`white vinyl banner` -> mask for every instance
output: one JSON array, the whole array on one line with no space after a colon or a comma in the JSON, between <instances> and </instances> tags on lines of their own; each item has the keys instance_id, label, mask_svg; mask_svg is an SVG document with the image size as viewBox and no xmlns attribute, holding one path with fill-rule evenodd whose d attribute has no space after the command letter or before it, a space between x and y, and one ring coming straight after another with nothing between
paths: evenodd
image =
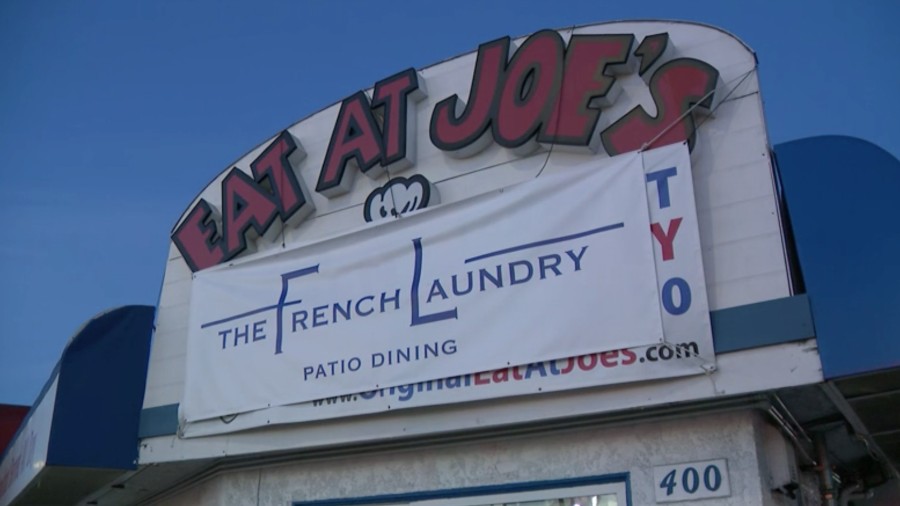
<instances>
[{"instance_id":1,"label":"white vinyl banner","mask_svg":"<svg viewBox=\"0 0 900 506\"><path fill-rule=\"evenodd\" d=\"M408 216L319 243L229 267L216 268L196 274L192 296L186 392L181 414L186 437L226 432L262 425L328 418L393 409L692 374L711 369L714 360L688 151L682 144L652 151L597 160L473 199ZM241 414L226 425L216 417Z\"/></svg>"}]
</instances>

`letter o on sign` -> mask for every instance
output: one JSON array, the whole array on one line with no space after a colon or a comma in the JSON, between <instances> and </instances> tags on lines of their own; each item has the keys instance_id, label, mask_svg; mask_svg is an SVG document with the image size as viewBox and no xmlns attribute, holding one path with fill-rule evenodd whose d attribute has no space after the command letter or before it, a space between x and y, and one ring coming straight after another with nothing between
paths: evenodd
<instances>
[{"instance_id":1,"label":"letter o on sign","mask_svg":"<svg viewBox=\"0 0 900 506\"><path fill-rule=\"evenodd\" d=\"M664 308L669 314L676 315L684 314L690 308L691 302L691 290L689 284L682 278L677 277L667 280L663 286L661 295ZM678 303L675 302L674 292L677 288L678 294Z\"/></svg>"}]
</instances>

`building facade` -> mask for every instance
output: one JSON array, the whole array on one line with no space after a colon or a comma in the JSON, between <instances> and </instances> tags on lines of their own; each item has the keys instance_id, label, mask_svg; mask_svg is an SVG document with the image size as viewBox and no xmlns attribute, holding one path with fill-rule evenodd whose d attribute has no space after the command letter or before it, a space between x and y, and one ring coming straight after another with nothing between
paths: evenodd
<instances>
[{"instance_id":1,"label":"building facade","mask_svg":"<svg viewBox=\"0 0 900 506\"><path fill-rule=\"evenodd\" d=\"M897 349L884 362L843 370L824 352L845 338L821 339L828 288L816 291L803 246L804 229L784 201L804 191L779 165L801 166L807 151L792 145L775 161L764 121L756 55L734 36L714 27L682 22L637 21L591 25L484 42L477 50L422 69L402 70L298 122L262 143L214 178L186 208L173 231L137 415L137 459L84 493L42 494L39 477L12 470L2 504L28 504L38 497L64 504L252 504L322 506L353 504L473 505L519 503L602 506L700 502L711 505L890 504L897 480L890 423L877 433L855 403L890 399Z\"/></svg>"}]
</instances>

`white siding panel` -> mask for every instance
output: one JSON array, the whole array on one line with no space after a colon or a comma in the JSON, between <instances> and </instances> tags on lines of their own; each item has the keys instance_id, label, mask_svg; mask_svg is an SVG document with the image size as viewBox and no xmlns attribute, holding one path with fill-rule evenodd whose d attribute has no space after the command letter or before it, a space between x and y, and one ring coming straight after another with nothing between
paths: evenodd
<instances>
[{"instance_id":1,"label":"white siding panel","mask_svg":"<svg viewBox=\"0 0 900 506\"><path fill-rule=\"evenodd\" d=\"M728 308L753 303L749 300L769 300L782 297L781 291L778 287L787 285L787 273L778 270L766 273L757 273L749 277L723 281L707 287L711 310Z\"/></svg>"},{"instance_id":2,"label":"white siding panel","mask_svg":"<svg viewBox=\"0 0 900 506\"><path fill-rule=\"evenodd\" d=\"M736 201L698 212L698 218L701 228L704 232L702 239L704 250L714 250L714 254L718 254L717 246L747 240L755 240L760 236L772 234L772 219L774 215L769 194L758 197L740 201Z\"/></svg>"},{"instance_id":3,"label":"white siding panel","mask_svg":"<svg viewBox=\"0 0 900 506\"><path fill-rule=\"evenodd\" d=\"M188 304L190 300L191 288L191 279L189 276L182 278L164 282L160 295L159 304L160 309L165 308L171 308L176 306L180 306Z\"/></svg>"},{"instance_id":4,"label":"white siding panel","mask_svg":"<svg viewBox=\"0 0 900 506\"><path fill-rule=\"evenodd\" d=\"M161 306L157 320L157 333L170 332L176 329L185 329L188 327L189 309L189 303L185 303L168 306Z\"/></svg>"},{"instance_id":5,"label":"white siding panel","mask_svg":"<svg viewBox=\"0 0 900 506\"><path fill-rule=\"evenodd\" d=\"M716 171L709 172L700 176L695 175L694 180L695 193L705 195L703 200L697 200L697 209L700 213L716 208L721 208L735 203L753 199L764 198L774 202L772 182L770 178L759 173L760 162L757 160L740 165L731 165Z\"/></svg>"},{"instance_id":6,"label":"white siding panel","mask_svg":"<svg viewBox=\"0 0 900 506\"><path fill-rule=\"evenodd\" d=\"M155 335L151 357L151 362L168 359L177 356L185 356L186 352L186 345L187 325L179 327L166 327L166 330Z\"/></svg>"},{"instance_id":7,"label":"white siding panel","mask_svg":"<svg viewBox=\"0 0 900 506\"><path fill-rule=\"evenodd\" d=\"M709 306L713 310L780 298L790 295L786 270L774 268L783 258L782 244L780 235L774 233L749 240L733 242L716 246L716 255L709 255L704 251L704 266L707 279ZM714 279L716 283L710 283L709 279Z\"/></svg>"},{"instance_id":8,"label":"white siding panel","mask_svg":"<svg viewBox=\"0 0 900 506\"><path fill-rule=\"evenodd\" d=\"M144 404L144 409L174 404L179 403L184 393L184 384L169 384L167 385L157 385L152 388L148 388L145 393ZM175 436L169 436L170 439Z\"/></svg>"},{"instance_id":9,"label":"white siding panel","mask_svg":"<svg viewBox=\"0 0 900 506\"><path fill-rule=\"evenodd\" d=\"M152 362L153 367L148 371L147 386L145 393L144 408L180 403L183 396L185 368L185 355L172 355L166 358L160 358Z\"/></svg>"},{"instance_id":10,"label":"white siding panel","mask_svg":"<svg viewBox=\"0 0 900 506\"><path fill-rule=\"evenodd\" d=\"M170 241L167 259L169 261L175 260L181 258L181 254L180 252L173 242Z\"/></svg>"}]
</instances>

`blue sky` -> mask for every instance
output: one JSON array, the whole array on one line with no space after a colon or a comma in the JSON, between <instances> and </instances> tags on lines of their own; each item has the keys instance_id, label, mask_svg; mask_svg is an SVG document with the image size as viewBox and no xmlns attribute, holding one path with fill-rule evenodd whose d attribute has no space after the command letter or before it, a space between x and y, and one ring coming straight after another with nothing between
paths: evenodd
<instances>
[{"instance_id":1,"label":"blue sky","mask_svg":"<svg viewBox=\"0 0 900 506\"><path fill-rule=\"evenodd\" d=\"M505 35L524 35L538 30L624 19L682 19L712 24L734 33L756 51L771 143L820 134L841 134L864 137L899 157L900 79L900 34L896 28L900 4L894 1L738 2L459 1L455 2L229 1L84 2L8 0L0 3L0 140L0 208L7 221L0 256L0 403L32 404L69 339L82 323L104 309L127 304L157 304L171 229L179 215L208 181L261 141L302 118L409 66L420 67L476 49L478 44Z\"/></svg>"}]
</instances>

